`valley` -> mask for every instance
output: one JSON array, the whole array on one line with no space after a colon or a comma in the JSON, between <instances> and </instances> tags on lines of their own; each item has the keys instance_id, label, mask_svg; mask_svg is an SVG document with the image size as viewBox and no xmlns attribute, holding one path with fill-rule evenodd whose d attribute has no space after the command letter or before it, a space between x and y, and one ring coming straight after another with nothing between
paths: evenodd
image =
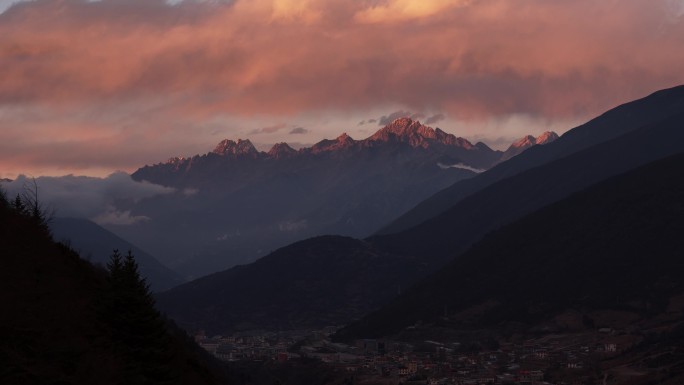
<instances>
[{"instance_id":1,"label":"valley","mask_svg":"<svg viewBox=\"0 0 684 385\"><path fill-rule=\"evenodd\" d=\"M210 0L0 0L0 385L684 385L684 0L562 1L528 0Z\"/></svg>"}]
</instances>

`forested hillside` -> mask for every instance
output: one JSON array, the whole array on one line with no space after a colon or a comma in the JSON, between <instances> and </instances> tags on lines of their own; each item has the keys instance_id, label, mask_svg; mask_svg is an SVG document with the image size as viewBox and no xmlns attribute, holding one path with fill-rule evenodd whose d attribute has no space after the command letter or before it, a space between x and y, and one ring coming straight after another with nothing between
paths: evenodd
<instances>
[{"instance_id":1,"label":"forested hillside","mask_svg":"<svg viewBox=\"0 0 684 385\"><path fill-rule=\"evenodd\" d=\"M39 203L18 199L9 202L4 193L0 197L0 246L2 250L0 278L0 384L216 384L220 382L203 361L203 355L186 335L165 320L155 308L146 283L140 278L134 258L115 253L107 270L95 268L67 246L53 241Z\"/></svg>"}]
</instances>

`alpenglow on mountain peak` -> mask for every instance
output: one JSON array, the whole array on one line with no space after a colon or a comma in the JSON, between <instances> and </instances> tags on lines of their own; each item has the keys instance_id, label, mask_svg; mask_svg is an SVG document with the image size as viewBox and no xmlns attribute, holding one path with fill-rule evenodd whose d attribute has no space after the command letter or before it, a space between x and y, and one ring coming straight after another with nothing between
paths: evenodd
<instances>
[{"instance_id":1,"label":"alpenglow on mountain peak","mask_svg":"<svg viewBox=\"0 0 684 385\"><path fill-rule=\"evenodd\" d=\"M271 157L275 159L287 158L293 156L297 154L297 150L294 149L285 142L280 142L273 145L273 147L269 150L267 154Z\"/></svg>"},{"instance_id":2,"label":"alpenglow on mountain peak","mask_svg":"<svg viewBox=\"0 0 684 385\"><path fill-rule=\"evenodd\" d=\"M473 167L486 169L496 163L501 156L501 152L493 150L481 142L474 145L465 139L446 132L438 128L432 128L408 117L402 117L394 120L365 139L355 140L345 132L333 139L324 139L310 146L296 149L284 142L275 143L267 152L257 150L248 138L235 140L225 139L218 143L208 155L217 156L225 160L242 159L267 159L282 160L312 156L334 156L346 157L360 152L375 151L382 149L392 151L398 148L421 150L449 158L448 162L464 163ZM201 155L197 155L188 158L182 157L173 158L166 162L178 170L186 169L198 159Z\"/></svg>"},{"instance_id":3,"label":"alpenglow on mountain peak","mask_svg":"<svg viewBox=\"0 0 684 385\"><path fill-rule=\"evenodd\" d=\"M492 150L476 146L467 140L445 132L439 128L434 129L408 117L396 119L367 138L362 140L355 140L345 132L334 139L324 139L310 147L296 150L284 142L276 143L268 152L264 153L257 150L249 139L238 139L237 142L226 138L217 144L212 153L223 156L236 157L261 157L266 156L271 158L280 159L295 156L301 153L309 153L316 154L341 151L361 147L375 147L391 143L403 143L416 148L429 148L435 146L457 147L466 150Z\"/></svg>"},{"instance_id":4,"label":"alpenglow on mountain peak","mask_svg":"<svg viewBox=\"0 0 684 385\"><path fill-rule=\"evenodd\" d=\"M527 135L517 140L511 144L501 157L501 161L507 160L523 152L529 148L536 145L544 145L552 142L559 138L559 137L555 132L551 131L546 131L541 134L536 138L531 135Z\"/></svg>"},{"instance_id":5,"label":"alpenglow on mountain peak","mask_svg":"<svg viewBox=\"0 0 684 385\"><path fill-rule=\"evenodd\" d=\"M369 141L396 141L409 143L413 147L420 147L427 148L435 144L461 147L469 150L475 147L472 143L465 139L445 132L438 128L434 129L408 117L405 117L396 119L366 140Z\"/></svg>"},{"instance_id":6,"label":"alpenglow on mountain peak","mask_svg":"<svg viewBox=\"0 0 684 385\"><path fill-rule=\"evenodd\" d=\"M219 155L257 155L258 152L249 139L240 139L236 142L232 140L226 139L218 144L212 152Z\"/></svg>"}]
</instances>

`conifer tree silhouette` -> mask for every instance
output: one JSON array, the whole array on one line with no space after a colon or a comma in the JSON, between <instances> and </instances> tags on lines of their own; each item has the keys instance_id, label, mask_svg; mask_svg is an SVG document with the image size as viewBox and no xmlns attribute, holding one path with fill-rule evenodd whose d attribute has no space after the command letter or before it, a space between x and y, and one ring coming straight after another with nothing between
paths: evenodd
<instances>
[{"instance_id":1,"label":"conifer tree silhouette","mask_svg":"<svg viewBox=\"0 0 684 385\"><path fill-rule=\"evenodd\" d=\"M140 276L137 263L129 250L126 256L121 256L118 250L114 250L107 265L109 287L104 296L104 310L103 315L112 328L114 337L121 357L125 357L125 369L122 379L128 384L157 384L174 383L179 376L172 362L176 352L168 334L165 322L161 315L154 307L154 300L145 279Z\"/></svg>"}]
</instances>

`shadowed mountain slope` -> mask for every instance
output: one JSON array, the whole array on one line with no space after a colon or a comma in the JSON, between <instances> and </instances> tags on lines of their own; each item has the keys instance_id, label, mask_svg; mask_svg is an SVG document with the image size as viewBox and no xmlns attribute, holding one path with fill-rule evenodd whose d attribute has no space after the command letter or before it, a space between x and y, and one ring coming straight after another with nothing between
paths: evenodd
<instances>
[{"instance_id":1,"label":"shadowed mountain slope","mask_svg":"<svg viewBox=\"0 0 684 385\"><path fill-rule=\"evenodd\" d=\"M508 160L471 179L458 182L425 200L380 230L378 234L396 233L413 227L445 211L466 197L496 182L537 166L556 160L648 125L654 124L684 111L684 85L658 91L644 98L621 105L584 124L569 131L553 142L543 146L534 146L523 153ZM632 154L624 153L624 158Z\"/></svg>"},{"instance_id":2,"label":"shadowed mountain slope","mask_svg":"<svg viewBox=\"0 0 684 385\"><path fill-rule=\"evenodd\" d=\"M454 328L480 328L495 327L502 331L510 322L531 326L549 320L561 312L571 309L587 314L600 310L621 310L646 318L665 313L671 298L684 292L684 237L684 163L684 153L655 162L607 180L529 215L490 234L447 266L404 293L382 309L367 316L340 332L340 338L376 337L396 333L419 321Z\"/></svg>"},{"instance_id":3,"label":"shadowed mountain slope","mask_svg":"<svg viewBox=\"0 0 684 385\"><path fill-rule=\"evenodd\" d=\"M455 257L488 232L513 221L524 215L609 177L661 158L684 151L684 112L679 112L660 121L630 132L624 135L497 182L463 199L449 209L429 220L411 229L394 234L372 237L371 241L379 247L392 252L416 255L429 255L443 259ZM523 157L525 153L510 160ZM536 147L527 151L535 151Z\"/></svg>"},{"instance_id":4,"label":"shadowed mountain slope","mask_svg":"<svg viewBox=\"0 0 684 385\"><path fill-rule=\"evenodd\" d=\"M337 236L323 236L302 241L280 249L249 265L237 266L225 271L201 278L157 295L159 307L184 327L202 328L214 332L224 332L245 329L291 329L326 326L349 322L376 308L396 295L401 286L421 273L425 274L427 269L420 259L390 255L378 250L363 241Z\"/></svg>"},{"instance_id":5,"label":"shadowed mountain slope","mask_svg":"<svg viewBox=\"0 0 684 385\"><path fill-rule=\"evenodd\" d=\"M203 362L198 348L185 334L166 322L145 298L126 289L118 290L106 272L79 258L78 254L64 245L53 242L44 226L39 225L33 217L19 213L0 202L0 266L0 384L215 384L219 382Z\"/></svg>"},{"instance_id":6,"label":"shadowed mountain slope","mask_svg":"<svg viewBox=\"0 0 684 385\"><path fill-rule=\"evenodd\" d=\"M87 219L75 218L54 218L50 224L54 239L67 243L81 255L92 263L105 266L113 250L117 249L124 254L130 249L135 256L140 268L141 275L146 278L152 290L157 291L166 290L185 282L179 275L162 264L153 257L139 248Z\"/></svg>"}]
</instances>

